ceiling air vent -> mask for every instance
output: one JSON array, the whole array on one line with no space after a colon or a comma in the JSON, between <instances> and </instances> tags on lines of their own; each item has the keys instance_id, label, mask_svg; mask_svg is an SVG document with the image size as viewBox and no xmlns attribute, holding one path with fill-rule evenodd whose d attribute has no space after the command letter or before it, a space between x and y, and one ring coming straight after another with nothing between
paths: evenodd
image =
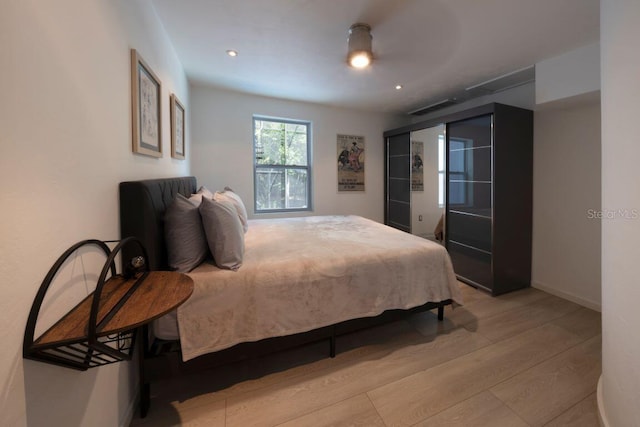
<instances>
[{"instance_id":1,"label":"ceiling air vent","mask_svg":"<svg viewBox=\"0 0 640 427\"><path fill-rule=\"evenodd\" d=\"M445 99L445 100L423 107L417 109L409 112L408 114L417 116L422 115L453 105L457 104L457 101L454 99Z\"/></svg>"},{"instance_id":2,"label":"ceiling air vent","mask_svg":"<svg viewBox=\"0 0 640 427\"><path fill-rule=\"evenodd\" d=\"M535 66L530 66L525 68L511 72L476 85L471 86L465 89L472 97L480 96L494 93L519 86L530 82L535 81Z\"/></svg>"}]
</instances>

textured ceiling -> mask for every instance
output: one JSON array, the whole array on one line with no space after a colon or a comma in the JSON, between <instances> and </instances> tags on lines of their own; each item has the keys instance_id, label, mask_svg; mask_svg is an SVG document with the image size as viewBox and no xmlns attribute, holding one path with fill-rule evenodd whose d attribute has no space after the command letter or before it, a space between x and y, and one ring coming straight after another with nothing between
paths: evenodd
<instances>
[{"instance_id":1,"label":"textured ceiling","mask_svg":"<svg viewBox=\"0 0 640 427\"><path fill-rule=\"evenodd\" d=\"M179 0L152 0L157 12L191 81L254 94L374 111L404 113L441 100L462 89L506 73L532 65L541 60L599 40L599 0ZM355 70L346 65L348 27L355 22L364 22L372 26L374 63L368 70ZM233 59L225 54L226 49L236 49L240 54ZM402 91L394 89L397 84L403 85Z\"/></svg>"}]
</instances>

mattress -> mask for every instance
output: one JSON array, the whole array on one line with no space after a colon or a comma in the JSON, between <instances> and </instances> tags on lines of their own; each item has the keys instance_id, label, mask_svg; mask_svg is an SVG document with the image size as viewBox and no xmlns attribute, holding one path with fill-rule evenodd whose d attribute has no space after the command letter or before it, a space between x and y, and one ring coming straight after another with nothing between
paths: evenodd
<instances>
[{"instance_id":1,"label":"mattress","mask_svg":"<svg viewBox=\"0 0 640 427\"><path fill-rule=\"evenodd\" d=\"M358 216L313 216L297 218L249 220L249 230L245 235L245 253L242 267L236 271L220 269L211 262L205 262L190 273L195 285L193 294L177 311L177 316L164 318L154 326L156 336L167 339L176 337L177 326L184 361L240 343L303 332L355 318L375 316L388 309L405 309L450 299L459 304L462 300L448 253L441 245Z\"/></svg>"}]
</instances>

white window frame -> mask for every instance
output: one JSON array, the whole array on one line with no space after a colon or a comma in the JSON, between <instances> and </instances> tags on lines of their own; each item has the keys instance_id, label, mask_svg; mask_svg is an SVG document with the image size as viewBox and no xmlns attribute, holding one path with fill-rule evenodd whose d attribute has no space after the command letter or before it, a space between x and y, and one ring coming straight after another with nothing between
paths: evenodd
<instances>
[{"instance_id":1,"label":"white window frame","mask_svg":"<svg viewBox=\"0 0 640 427\"><path fill-rule=\"evenodd\" d=\"M281 118L258 115L254 115L252 119L253 139L254 191L254 210L255 214L270 213L312 211L312 132L312 125L311 121ZM256 136L256 121L265 121L288 124L297 124L306 126L306 142L307 160L306 165L262 165L257 163L256 152L256 147L257 143ZM285 208L271 209L258 208L258 173L264 173L259 170L305 170L307 177L306 193L307 199L306 207L287 207L289 199L288 194L288 186L285 186L284 202Z\"/></svg>"}]
</instances>

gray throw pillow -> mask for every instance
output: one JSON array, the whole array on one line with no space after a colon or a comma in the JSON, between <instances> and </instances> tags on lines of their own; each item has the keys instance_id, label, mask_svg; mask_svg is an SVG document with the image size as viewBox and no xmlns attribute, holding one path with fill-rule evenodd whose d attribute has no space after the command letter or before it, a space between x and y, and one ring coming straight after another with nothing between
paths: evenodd
<instances>
[{"instance_id":1,"label":"gray throw pillow","mask_svg":"<svg viewBox=\"0 0 640 427\"><path fill-rule=\"evenodd\" d=\"M225 200L221 200L217 201L212 199L204 198L199 208L209 248L213 256L215 263L218 267L233 270L237 270L242 265L244 253L244 234L242 225L239 218L235 207L231 201Z\"/></svg>"},{"instance_id":2,"label":"gray throw pillow","mask_svg":"<svg viewBox=\"0 0 640 427\"><path fill-rule=\"evenodd\" d=\"M165 238L167 247L168 263L170 268L179 272L189 272L203 262L208 254L208 248L200 214L198 207L181 194L177 194L174 200L165 211L164 222Z\"/></svg>"}]
</instances>

